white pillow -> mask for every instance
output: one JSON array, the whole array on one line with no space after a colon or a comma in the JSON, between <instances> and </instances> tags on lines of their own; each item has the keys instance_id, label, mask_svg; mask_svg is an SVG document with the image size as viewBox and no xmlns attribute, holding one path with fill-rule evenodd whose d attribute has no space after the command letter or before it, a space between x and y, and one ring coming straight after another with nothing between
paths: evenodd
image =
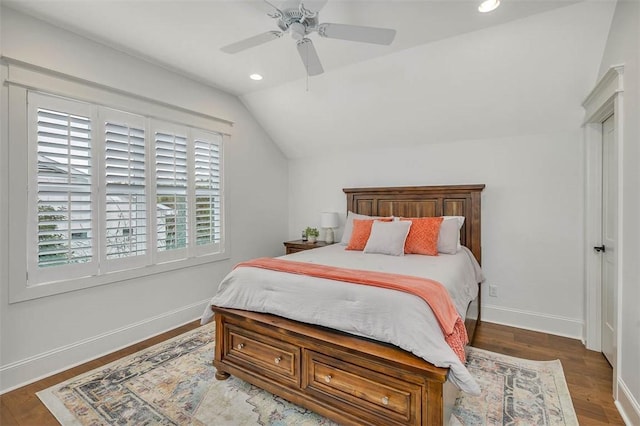
<instances>
[{"instance_id":1,"label":"white pillow","mask_svg":"<svg viewBox=\"0 0 640 426\"><path fill-rule=\"evenodd\" d=\"M362 220L367 219L378 219L382 217L378 216L370 216L366 215L358 214L348 211L346 219L344 231L341 238L340 245L348 245L351 238L352 233L353 229L353 219L358 219Z\"/></svg>"},{"instance_id":2,"label":"white pillow","mask_svg":"<svg viewBox=\"0 0 640 426\"><path fill-rule=\"evenodd\" d=\"M443 216L444 220L441 224L438 242L438 252L446 254L454 254L461 249L460 238L460 230L464 223L465 217L461 216Z\"/></svg>"},{"instance_id":3,"label":"white pillow","mask_svg":"<svg viewBox=\"0 0 640 426\"><path fill-rule=\"evenodd\" d=\"M403 256L405 243L407 237L411 226L411 221L389 222L374 221L372 227L370 235L366 245L363 251L365 253L376 253L397 256Z\"/></svg>"}]
</instances>

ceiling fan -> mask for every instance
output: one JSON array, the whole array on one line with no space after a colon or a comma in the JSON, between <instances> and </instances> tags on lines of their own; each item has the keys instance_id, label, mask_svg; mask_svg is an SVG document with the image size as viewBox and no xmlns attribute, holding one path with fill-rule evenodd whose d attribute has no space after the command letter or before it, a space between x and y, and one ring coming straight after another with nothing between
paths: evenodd
<instances>
[{"instance_id":1,"label":"ceiling fan","mask_svg":"<svg viewBox=\"0 0 640 426\"><path fill-rule=\"evenodd\" d=\"M269 31L228 45L221 48L222 51L231 54L237 53L281 37L286 33L290 33L293 39L297 41L297 48L308 75L312 76L324 73L322 65L312 41L307 36L313 32L317 32L320 37L387 45L392 44L397 30L382 28L332 23L319 23L318 18L319 10L326 4L327 0L287 0L280 9L268 1L263 0L267 11L267 15L274 19L277 19L278 31Z\"/></svg>"}]
</instances>

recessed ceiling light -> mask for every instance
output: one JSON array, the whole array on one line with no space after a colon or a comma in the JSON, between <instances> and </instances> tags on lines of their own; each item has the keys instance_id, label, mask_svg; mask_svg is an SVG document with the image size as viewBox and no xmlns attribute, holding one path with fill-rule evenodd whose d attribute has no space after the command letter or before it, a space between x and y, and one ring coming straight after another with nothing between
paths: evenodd
<instances>
[{"instance_id":1,"label":"recessed ceiling light","mask_svg":"<svg viewBox=\"0 0 640 426\"><path fill-rule=\"evenodd\" d=\"M258 74L251 74L249 77L253 80L254 80L258 81L263 79L262 75Z\"/></svg>"},{"instance_id":2,"label":"recessed ceiling light","mask_svg":"<svg viewBox=\"0 0 640 426\"><path fill-rule=\"evenodd\" d=\"M479 12L485 13L490 12L496 9L500 4L500 0L485 0L483 3L482 2L478 8Z\"/></svg>"}]
</instances>

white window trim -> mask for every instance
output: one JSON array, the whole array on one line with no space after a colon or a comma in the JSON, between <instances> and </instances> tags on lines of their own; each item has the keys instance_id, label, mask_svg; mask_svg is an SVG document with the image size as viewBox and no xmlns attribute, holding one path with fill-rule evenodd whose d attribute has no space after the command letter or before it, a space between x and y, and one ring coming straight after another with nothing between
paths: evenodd
<instances>
[{"instance_id":1,"label":"white window trim","mask_svg":"<svg viewBox=\"0 0 640 426\"><path fill-rule=\"evenodd\" d=\"M90 103L98 104L106 107L167 121L220 133L227 137L231 136L233 121L174 105L168 103L76 77L34 65L5 56L1 56L0 63L6 65L7 73L5 83L10 85Z\"/></svg>"},{"instance_id":2,"label":"white window trim","mask_svg":"<svg viewBox=\"0 0 640 426\"><path fill-rule=\"evenodd\" d=\"M28 285L32 280L27 277L27 258L28 242L26 237L29 203L26 186L29 178L27 93L31 90L97 104L103 106L169 122L180 123L223 135L223 143L230 135L232 122L185 109L119 90L9 59L3 57L3 69L7 70L2 89L3 100L8 106L8 150L10 157L7 161L6 175L1 178L17 183L9 185L8 196L8 239L9 243L8 251L9 304L151 275L227 259L231 257L228 241L225 237L218 253L199 255L193 252L189 258L161 263L153 259L154 264L139 268L105 273L99 276L81 277L49 282L42 285ZM226 219L226 202L222 203L222 218ZM148 185L155 185L155 181L149 178ZM226 232L222 223L222 233Z\"/></svg>"}]
</instances>

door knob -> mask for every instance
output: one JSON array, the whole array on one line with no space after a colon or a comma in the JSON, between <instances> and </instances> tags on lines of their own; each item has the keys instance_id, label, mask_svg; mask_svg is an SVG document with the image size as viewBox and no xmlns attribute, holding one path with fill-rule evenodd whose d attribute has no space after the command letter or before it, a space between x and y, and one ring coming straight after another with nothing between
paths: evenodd
<instances>
[{"instance_id":1,"label":"door knob","mask_svg":"<svg viewBox=\"0 0 640 426\"><path fill-rule=\"evenodd\" d=\"M606 252L606 249L604 245L600 245L602 246L597 246L593 247L595 251L600 253L601 252Z\"/></svg>"}]
</instances>

